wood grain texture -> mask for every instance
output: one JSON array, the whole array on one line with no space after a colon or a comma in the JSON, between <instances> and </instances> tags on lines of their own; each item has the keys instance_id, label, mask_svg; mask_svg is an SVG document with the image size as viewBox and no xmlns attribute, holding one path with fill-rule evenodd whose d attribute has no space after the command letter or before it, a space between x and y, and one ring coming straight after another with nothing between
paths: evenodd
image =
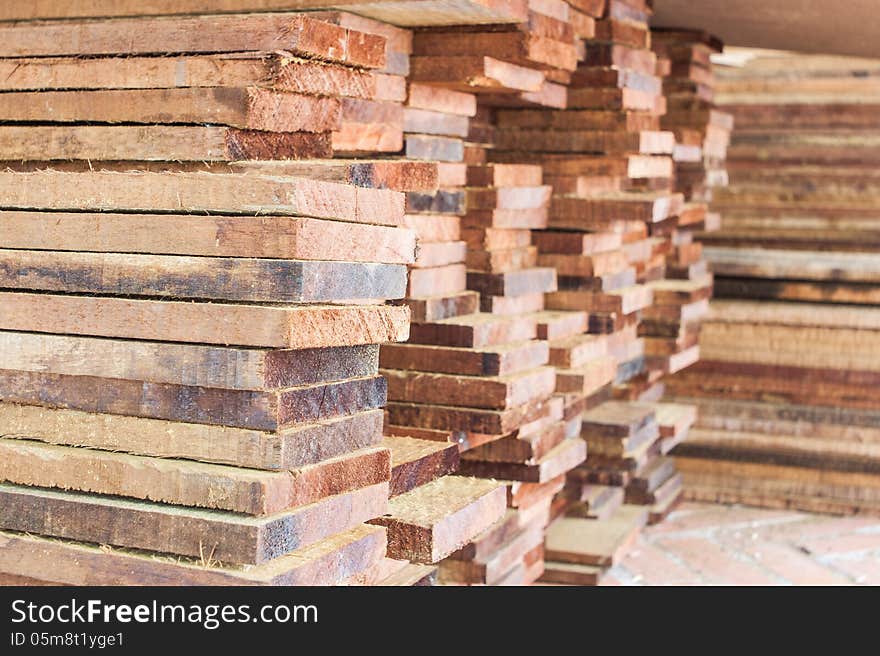
<instances>
[{"instance_id":1,"label":"wood grain texture","mask_svg":"<svg viewBox=\"0 0 880 656\"><path fill-rule=\"evenodd\" d=\"M387 190L371 189L294 177L200 173L144 172L65 172L47 170L29 173L1 172L0 177L3 209L158 211L174 213L207 212L234 214L270 214L297 215L383 225L400 225L403 221L403 194Z\"/></svg>"},{"instance_id":2,"label":"wood grain texture","mask_svg":"<svg viewBox=\"0 0 880 656\"><path fill-rule=\"evenodd\" d=\"M0 249L0 288L87 294L201 299L272 303L315 303L347 300L373 302L405 297L407 268L402 265L332 262L101 253L96 254L55 251L37 251Z\"/></svg>"},{"instance_id":3,"label":"wood grain texture","mask_svg":"<svg viewBox=\"0 0 880 656\"><path fill-rule=\"evenodd\" d=\"M89 55L194 53L261 51L285 51L297 55L358 66L380 68L385 65L385 38L351 30L302 15L270 14L124 18L95 21L54 21L0 25L0 57L15 57L71 55Z\"/></svg>"},{"instance_id":4,"label":"wood grain texture","mask_svg":"<svg viewBox=\"0 0 880 656\"><path fill-rule=\"evenodd\" d=\"M294 510L259 518L248 517L232 513L169 506L152 503L0 484L0 525L3 529L92 543L214 560L222 563L261 564L354 528L358 525L387 511L388 484L381 483L327 498Z\"/></svg>"},{"instance_id":5,"label":"wood grain texture","mask_svg":"<svg viewBox=\"0 0 880 656\"><path fill-rule=\"evenodd\" d=\"M59 408L22 405L0 402L0 424L4 438L34 440L56 445L82 447L162 458L179 458L203 462L267 470L297 469L358 450L378 446L382 437L383 414L381 410L373 410L273 432L118 415L104 414Z\"/></svg>"},{"instance_id":6,"label":"wood grain texture","mask_svg":"<svg viewBox=\"0 0 880 656\"><path fill-rule=\"evenodd\" d=\"M373 566L384 557L386 546L385 531L379 527L362 525L345 533L298 550L288 555L256 567L210 567L200 561L144 554L116 549L105 549L84 544L5 532L0 533L0 572L14 572L59 585L250 585L333 585Z\"/></svg>"},{"instance_id":7,"label":"wood grain texture","mask_svg":"<svg viewBox=\"0 0 880 656\"><path fill-rule=\"evenodd\" d=\"M218 257L317 260L411 264L415 258L415 232L409 229L298 217L276 216L217 216L174 214L123 214L106 212L50 212L0 211L0 241L4 248L46 251L66 251L179 255ZM371 244L368 250L363 247L365 242Z\"/></svg>"},{"instance_id":8,"label":"wood grain texture","mask_svg":"<svg viewBox=\"0 0 880 656\"><path fill-rule=\"evenodd\" d=\"M292 471L272 472L179 460L161 459L3 438L0 447L4 455L0 469L0 480L20 485L111 495L177 505L224 510L258 516L270 514L313 503L325 497L388 481L390 477L390 453L382 448L366 449Z\"/></svg>"},{"instance_id":9,"label":"wood grain texture","mask_svg":"<svg viewBox=\"0 0 880 656\"><path fill-rule=\"evenodd\" d=\"M9 330L225 345L255 346L297 349L404 341L408 338L409 308L389 306L268 306L181 302L3 292L0 296L0 329Z\"/></svg>"}]
</instances>

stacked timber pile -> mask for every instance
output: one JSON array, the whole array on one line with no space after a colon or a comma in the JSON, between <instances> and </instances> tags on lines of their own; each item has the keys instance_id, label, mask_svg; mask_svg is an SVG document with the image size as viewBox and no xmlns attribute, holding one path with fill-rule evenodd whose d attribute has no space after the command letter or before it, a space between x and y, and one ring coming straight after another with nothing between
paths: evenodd
<instances>
[{"instance_id":1,"label":"stacked timber pile","mask_svg":"<svg viewBox=\"0 0 880 656\"><path fill-rule=\"evenodd\" d=\"M437 29L419 31L414 40L412 88L429 89L466 123L442 136L448 142L466 135L464 144L454 143L456 159L467 163L463 201L443 205L456 215L446 242L462 239L466 245L465 265L445 273L451 286L432 305L438 312L416 316L410 343L383 349L382 363L389 380L388 432L456 442L462 453L461 473L507 483L509 512L470 544L452 555L441 567L441 580L452 584L521 584L533 581L543 573L543 541L553 496L561 489L565 473L584 459L586 449L571 421L566 425L564 400L555 396L557 381L546 342L536 340L539 329L545 327L544 294L557 286L553 268L537 267L530 229L546 226L550 188L542 184L540 166L488 164L487 152L495 145L490 107L515 103L526 105L564 101L564 87L545 79L552 73L530 53L522 54L523 43L554 44L533 30L555 28L575 53L572 29L563 19L564 2L539 7L556 15L531 11L529 21L512 27ZM477 104L465 103L466 91L476 92ZM493 43L507 46L486 50Z\"/></svg>"},{"instance_id":2,"label":"stacked timber pile","mask_svg":"<svg viewBox=\"0 0 880 656\"><path fill-rule=\"evenodd\" d=\"M878 63L871 61L760 51L735 53L743 66L719 69L718 100L737 122L730 158L731 188L717 193L714 206L725 214L722 231L700 236L717 277L716 292L723 300L714 302L700 342L705 359L674 382L673 393L700 406L700 418L688 441L676 453L692 497L830 512L880 511L880 419L876 385L880 371L874 357L879 326L877 201Z\"/></svg>"},{"instance_id":3,"label":"stacked timber pile","mask_svg":"<svg viewBox=\"0 0 880 656\"><path fill-rule=\"evenodd\" d=\"M66 583L285 584L410 584L431 579L434 569L406 562L432 563L460 547L502 516L506 490L490 481L447 476L458 464L455 449L405 437L382 439L386 381L379 373L379 344L408 338L409 310L386 300L407 297L407 266L415 262L416 238L404 207L415 196L437 192L438 165L399 159L313 159L398 151L403 147L406 31L334 11L311 16L288 14L127 18L89 21L2 24L3 121L0 156L9 166L2 176L2 353L3 542L0 570L8 580Z\"/></svg>"},{"instance_id":4,"label":"stacked timber pile","mask_svg":"<svg viewBox=\"0 0 880 656\"><path fill-rule=\"evenodd\" d=\"M559 290L546 296L550 312L587 313L587 336L576 331L558 338L555 364L564 366L576 358L577 368L590 367L593 387L586 391L582 435L588 445L588 461L568 475L565 491L554 504L554 514L570 515L550 526L546 548L549 560L545 581L595 583L634 534L649 518L658 522L680 497L681 481L671 461L661 456L682 436L693 417L693 409L656 404L663 394L662 376L692 363L699 355L694 343L676 360L663 350L668 340L640 335L641 316L653 310L660 312L679 293L666 287L666 266L683 206L683 196L672 192L674 135L659 129L666 102L648 27L649 2L612 0L600 8L595 37L583 42L583 60L571 76L567 110L515 109L497 111L498 137L492 159L501 162L542 162L545 182L553 187L548 229L533 232L539 252L538 264L557 268ZM612 383L617 401L609 401L601 382ZM584 544L579 554L571 544Z\"/></svg>"}]
</instances>

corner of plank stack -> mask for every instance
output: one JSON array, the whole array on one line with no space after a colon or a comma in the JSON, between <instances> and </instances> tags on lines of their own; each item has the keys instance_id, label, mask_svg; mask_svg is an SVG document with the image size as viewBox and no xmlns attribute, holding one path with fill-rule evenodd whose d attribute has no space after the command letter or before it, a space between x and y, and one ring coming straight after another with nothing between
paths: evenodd
<instances>
[{"instance_id":1,"label":"corner of plank stack","mask_svg":"<svg viewBox=\"0 0 880 656\"><path fill-rule=\"evenodd\" d=\"M697 419L694 406L662 402L665 378L699 359L697 339L714 283L693 234L718 222L706 205L722 177L728 125L706 102L708 41L676 31L651 39L650 0L489 0L363 2L340 11L330 4L284 0L154 0L147 16L135 0L0 6L0 188L0 542L0 579L72 584L521 585L535 582L596 584L648 521L660 521L681 497L681 478L668 454Z\"/></svg>"}]
</instances>

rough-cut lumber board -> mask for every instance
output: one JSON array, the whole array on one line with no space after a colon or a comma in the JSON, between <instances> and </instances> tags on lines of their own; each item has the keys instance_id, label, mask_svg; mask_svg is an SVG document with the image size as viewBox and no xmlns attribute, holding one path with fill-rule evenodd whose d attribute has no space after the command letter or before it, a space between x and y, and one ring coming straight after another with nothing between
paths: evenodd
<instances>
[{"instance_id":1,"label":"rough-cut lumber board","mask_svg":"<svg viewBox=\"0 0 880 656\"><path fill-rule=\"evenodd\" d=\"M621 506L624 502L624 491L621 487L613 486L584 484L574 481L574 485L566 490L567 495L570 489L576 503L568 509L567 514L574 517L584 517L599 520L609 519Z\"/></svg>"},{"instance_id":2,"label":"rough-cut lumber board","mask_svg":"<svg viewBox=\"0 0 880 656\"><path fill-rule=\"evenodd\" d=\"M600 356L587 363L566 369L557 369L557 381L556 392L566 394L577 394L587 396L594 394L607 384L614 382L618 367L617 358L610 356Z\"/></svg>"},{"instance_id":3,"label":"rough-cut lumber board","mask_svg":"<svg viewBox=\"0 0 880 656\"><path fill-rule=\"evenodd\" d=\"M7 209L160 211L176 213L205 212L236 214L267 214L300 215L382 225L402 225L404 195L396 192L293 177L201 173L141 172L64 172L48 170L28 173L0 172L0 207Z\"/></svg>"},{"instance_id":4,"label":"rough-cut lumber board","mask_svg":"<svg viewBox=\"0 0 880 656\"><path fill-rule=\"evenodd\" d=\"M457 560L449 559L442 561L440 569L440 580L445 581L471 583L483 583L487 585L497 585L504 580L511 568L521 564L524 557L528 552L543 543L543 527L539 525L534 525L522 530L488 557L466 560Z\"/></svg>"},{"instance_id":5,"label":"rough-cut lumber board","mask_svg":"<svg viewBox=\"0 0 880 656\"><path fill-rule=\"evenodd\" d=\"M603 576L607 573L607 568L588 565L584 565L546 560L544 572L539 579L541 583L580 586L595 586L602 585Z\"/></svg>"},{"instance_id":6,"label":"rough-cut lumber board","mask_svg":"<svg viewBox=\"0 0 880 656\"><path fill-rule=\"evenodd\" d=\"M281 91L331 97L373 98L376 94L377 75L356 69L270 53L231 53L233 54L149 57L45 58L0 60L0 89L7 91L79 89L152 89L198 87L264 87Z\"/></svg>"},{"instance_id":7,"label":"rough-cut lumber board","mask_svg":"<svg viewBox=\"0 0 880 656\"><path fill-rule=\"evenodd\" d=\"M629 132L656 131L660 129L660 121L658 117L643 112L587 110L562 110L532 109L510 110L500 109L497 113L497 127L507 129L519 129L523 128L569 130L621 130ZM493 152L493 157L498 156Z\"/></svg>"},{"instance_id":8,"label":"rough-cut lumber board","mask_svg":"<svg viewBox=\"0 0 880 656\"><path fill-rule=\"evenodd\" d=\"M430 134L455 137L466 137L468 133L468 118L464 116L458 116L441 112L407 107L403 113L403 129L408 133Z\"/></svg>"},{"instance_id":9,"label":"rough-cut lumber board","mask_svg":"<svg viewBox=\"0 0 880 656\"><path fill-rule=\"evenodd\" d=\"M380 68L385 65L385 41L383 37L347 29L303 15L278 13L246 15L124 18L94 21L53 21L0 25L0 57L16 57L66 55L78 56L89 55L194 53L260 51L282 51L301 56L365 67Z\"/></svg>"},{"instance_id":10,"label":"rough-cut lumber board","mask_svg":"<svg viewBox=\"0 0 880 656\"><path fill-rule=\"evenodd\" d=\"M513 93L517 91L535 92L540 91L545 75L539 71L485 56L416 56L411 59L411 80L422 84L441 86L459 91L477 93L484 91Z\"/></svg>"},{"instance_id":11,"label":"rough-cut lumber board","mask_svg":"<svg viewBox=\"0 0 880 656\"><path fill-rule=\"evenodd\" d=\"M150 0L97 0L60 5L52 0L36 0L24 6L2 7L1 20L26 20L56 18L78 18L120 16L140 16L146 14L162 14L236 13L248 11L339 9L396 25L408 26L519 23L528 19L528 4L523 0L463 0L452 3L435 0L403 0L391 3L354 0ZM347 26L359 24L348 20L342 23ZM594 4L598 0L579 0ZM596 16L602 12L589 12Z\"/></svg>"},{"instance_id":12,"label":"rough-cut lumber board","mask_svg":"<svg viewBox=\"0 0 880 656\"><path fill-rule=\"evenodd\" d=\"M593 520L577 518L563 518L551 524L547 532L546 559L576 564L608 567L618 562L635 539L647 521L647 510L638 506L624 505L608 520Z\"/></svg>"},{"instance_id":13,"label":"rough-cut lumber board","mask_svg":"<svg viewBox=\"0 0 880 656\"><path fill-rule=\"evenodd\" d=\"M551 293L547 295L547 307L551 309L566 310L586 310L592 312L611 312L627 315L648 307L653 303L653 293L651 288L646 285L635 285L607 292L601 292L566 290Z\"/></svg>"},{"instance_id":14,"label":"rough-cut lumber board","mask_svg":"<svg viewBox=\"0 0 880 656\"><path fill-rule=\"evenodd\" d=\"M467 188L468 210L491 210L495 209L516 210L526 210L537 209L545 206L550 198L552 190L549 186L521 186L478 188Z\"/></svg>"},{"instance_id":15,"label":"rough-cut lumber board","mask_svg":"<svg viewBox=\"0 0 880 656\"><path fill-rule=\"evenodd\" d=\"M546 342L532 340L493 347L475 348L464 348L409 344L392 344L384 345L380 353L380 363L383 368L452 374L467 376L504 376L539 367L548 363L548 347Z\"/></svg>"},{"instance_id":16,"label":"rough-cut lumber board","mask_svg":"<svg viewBox=\"0 0 880 656\"><path fill-rule=\"evenodd\" d=\"M464 460L510 463L533 463L544 457L565 439L565 428L562 422L554 422L549 428L542 430L525 432L521 430L511 435L480 445L468 450L463 456Z\"/></svg>"},{"instance_id":17,"label":"rough-cut lumber board","mask_svg":"<svg viewBox=\"0 0 880 656\"><path fill-rule=\"evenodd\" d=\"M527 33L519 31L471 32L460 32L425 31L416 33L414 41L414 57L434 56L438 52L445 56L477 56L490 53L493 58L524 66L535 66L541 64L564 70L573 71L577 65L577 53L570 33L568 43L560 39L549 38L531 32Z\"/></svg>"},{"instance_id":18,"label":"rough-cut lumber board","mask_svg":"<svg viewBox=\"0 0 880 656\"><path fill-rule=\"evenodd\" d=\"M631 133L600 130L590 130L578 129L566 131L560 130L546 130L523 128L504 128L498 130L496 147L507 150L528 150L552 153L594 153L598 154L617 153L633 153L647 155L672 154L675 143L674 133L669 132L644 131Z\"/></svg>"},{"instance_id":19,"label":"rough-cut lumber board","mask_svg":"<svg viewBox=\"0 0 880 656\"><path fill-rule=\"evenodd\" d=\"M411 310L411 318L413 322L429 322L438 321L452 317L472 314L477 311L479 304L479 294L471 291L463 291L455 294L443 296L433 296L421 298L410 298L406 301Z\"/></svg>"},{"instance_id":20,"label":"rough-cut lumber board","mask_svg":"<svg viewBox=\"0 0 880 656\"><path fill-rule=\"evenodd\" d=\"M217 509L253 515L265 515L312 503L325 497L388 481L390 477L390 452L381 448L370 448L293 471L271 472L178 460L161 459L2 438L0 444L3 457L0 466L0 480L23 485L128 497L178 505Z\"/></svg>"},{"instance_id":21,"label":"rough-cut lumber board","mask_svg":"<svg viewBox=\"0 0 880 656\"><path fill-rule=\"evenodd\" d=\"M0 525L3 529L93 543L208 559L225 563L260 564L353 528L383 513L387 510L388 483L381 483L327 498L294 510L259 518L223 512L171 506L145 502L0 484Z\"/></svg>"},{"instance_id":22,"label":"rough-cut lumber board","mask_svg":"<svg viewBox=\"0 0 880 656\"><path fill-rule=\"evenodd\" d=\"M502 517L506 508L506 491L504 486L494 481L453 476L446 476L391 499L389 515L375 519L372 523L384 526L388 529L388 553L390 557L428 564L437 562L462 547Z\"/></svg>"},{"instance_id":23,"label":"rough-cut lumber board","mask_svg":"<svg viewBox=\"0 0 880 656\"><path fill-rule=\"evenodd\" d=\"M536 369L505 376L493 377L465 376L385 369L380 371L388 382L388 398L392 401L408 403L425 403L493 409L504 409L519 406L549 396L553 391L556 383L555 370L551 367L541 367Z\"/></svg>"},{"instance_id":24,"label":"rough-cut lumber board","mask_svg":"<svg viewBox=\"0 0 880 656\"><path fill-rule=\"evenodd\" d=\"M525 464L467 460L462 461L460 472L465 475L485 477L495 477L504 479L538 483L543 483L554 479L577 466L585 460L587 453L587 445L582 439L567 439L532 464Z\"/></svg>"},{"instance_id":25,"label":"rough-cut lumber board","mask_svg":"<svg viewBox=\"0 0 880 656\"><path fill-rule=\"evenodd\" d=\"M207 123L253 130L280 132L325 132L342 128L343 104L336 98L324 98L257 88L183 88L179 89L99 90L15 92L0 94L0 121L69 122L170 124Z\"/></svg>"},{"instance_id":26,"label":"rough-cut lumber board","mask_svg":"<svg viewBox=\"0 0 880 656\"><path fill-rule=\"evenodd\" d=\"M0 369L0 398L9 402L199 423L214 424L270 431L375 409L384 405L386 398L386 383L382 375L272 391L231 390L43 373Z\"/></svg>"},{"instance_id":27,"label":"rough-cut lumber board","mask_svg":"<svg viewBox=\"0 0 880 656\"><path fill-rule=\"evenodd\" d=\"M0 330L10 330L226 345L257 346L296 349L406 341L409 334L409 310L405 307L383 306L262 306L241 304L197 303L4 292L0 294Z\"/></svg>"},{"instance_id":28,"label":"rough-cut lumber board","mask_svg":"<svg viewBox=\"0 0 880 656\"><path fill-rule=\"evenodd\" d=\"M120 214L114 213L1 211L0 216L0 244L11 249L160 254L197 256L375 262L411 264L415 257L415 233L409 229L297 217L273 216L217 216L170 214Z\"/></svg>"},{"instance_id":29,"label":"rough-cut lumber board","mask_svg":"<svg viewBox=\"0 0 880 656\"><path fill-rule=\"evenodd\" d=\"M436 321L432 323L412 324L410 334L410 342L426 345L449 346L469 348L479 348L500 345L534 339L536 335L536 323L529 318L519 318L515 320L510 318L484 314L473 314ZM402 339L388 341L406 341Z\"/></svg>"},{"instance_id":30,"label":"rough-cut lumber board","mask_svg":"<svg viewBox=\"0 0 880 656\"><path fill-rule=\"evenodd\" d=\"M12 572L60 585L332 585L373 566L384 557L386 546L384 530L379 527L361 525L347 532L299 549L292 553L259 566L219 567L198 559L192 560L141 553L0 531L0 572Z\"/></svg>"},{"instance_id":31,"label":"rough-cut lumber board","mask_svg":"<svg viewBox=\"0 0 880 656\"><path fill-rule=\"evenodd\" d=\"M543 417L549 412L547 400L501 411L422 404L389 403L385 412L390 424L401 426L409 426L446 431L459 431L497 436L508 434L519 429L525 424Z\"/></svg>"},{"instance_id":32,"label":"rough-cut lumber board","mask_svg":"<svg viewBox=\"0 0 880 656\"><path fill-rule=\"evenodd\" d=\"M255 159L281 159L318 158L331 156L333 146L329 132L268 132L231 128L176 125L138 126L75 126L56 125L52 126L0 126L0 159L7 160L64 161L68 160L105 161L134 160L138 161L227 162Z\"/></svg>"},{"instance_id":33,"label":"rough-cut lumber board","mask_svg":"<svg viewBox=\"0 0 880 656\"><path fill-rule=\"evenodd\" d=\"M426 268L443 267L462 262L466 259L467 244L462 241L455 241L453 242L432 242L420 244L418 252L418 256L414 264L414 268ZM437 289L437 295L443 295L441 290Z\"/></svg>"},{"instance_id":34,"label":"rough-cut lumber board","mask_svg":"<svg viewBox=\"0 0 880 656\"><path fill-rule=\"evenodd\" d=\"M0 351L4 352L3 368L13 370L140 381L236 390L267 390L317 384L376 375L378 371L378 347L374 345L296 350L270 350L207 346L199 344L182 344L0 331Z\"/></svg>"},{"instance_id":35,"label":"rough-cut lumber board","mask_svg":"<svg viewBox=\"0 0 880 656\"><path fill-rule=\"evenodd\" d=\"M408 94L405 105L409 107L458 116L472 117L476 114L477 106L475 95L417 83L411 83L408 88Z\"/></svg>"},{"instance_id":36,"label":"rough-cut lumber board","mask_svg":"<svg viewBox=\"0 0 880 656\"><path fill-rule=\"evenodd\" d=\"M405 265L231 258L197 257L0 249L0 288L106 295L141 296L281 303L316 303L343 300L379 300L403 298L406 294L406 269Z\"/></svg>"},{"instance_id":37,"label":"rough-cut lumber board","mask_svg":"<svg viewBox=\"0 0 880 656\"><path fill-rule=\"evenodd\" d=\"M342 98L341 103L342 114L340 126L333 132L332 141L334 151L351 153L364 152L371 153L384 152L391 153L400 151L403 146L403 109L398 102L386 102L348 98Z\"/></svg>"},{"instance_id":38,"label":"rough-cut lumber board","mask_svg":"<svg viewBox=\"0 0 880 656\"><path fill-rule=\"evenodd\" d=\"M342 183L373 189L387 189L404 192L411 191L429 192L438 190L439 174L439 164L434 162L417 162L404 159L369 159L359 158L354 160L348 159L305 159L293 161L245 161L229 164L226 170L222 169L223 165L215 166L214 170L277 176L290 176Z\"/></svg>"},{"instance_id":39,"label":"rough-cut lumber board","mask_svg":"<svg viewBox=\"0 0 880 656\"><path fill-rule=\"evenodd\" d=\"M35 440L57 445L84 447L164 458L179 458L258 469L275 470L295 469L378 445L382 436L383 414L381 410L373 410L272 433L254 430L105 414L13 404L0 402L0 423L4 437Z\"/></svg>"},{"instance_id":40,"label":"rough-cut lumber board","mask_svg":"<svg viewBox=\"0 0 880 656\"><path fill-rule=\"evenodd\" d=\"M527 269L498 274L469 271L467 277L467 283L469 288L484 295L509 296L518 296L555 291L556 287L556 270L549 268L536 268Z\"/></svg>"},{"instance_id":41,"label":"rough-cut lumber board","mask_svg":"<svg viewBox=\"0 0 880 656\"><path fill-rule=\"evenodd\" d=\"M381 445L391 451L391 464L392 468L390 493L392 497L408 492L413 489L454 472L458 468L459 460L458 446L454 444L397 436L385 436ZM376 513L375 517L382 513Z\"/></svg>"},{"instance_id":42,"label":"rough-cut lumber board","mask_svg":"<svg viewBox=\"0 0 880 656\"><path fill-rule=\"evenodd\" d=\"M638 404L622 401L606 402L584 414L584 436L592 434L613 437L627 437L635 434L656 422L654 407L648 404Z\"/></svg>"},{"instance_id":43,"label":"rough-cut lumber board","mask_svg":"<svg viewBox=\"0 0 880 656\"><path fill-rule=\"evenodd\" d=\"M466 286L466 269L464 264L459 263L449 265L430 268L413 268L410 272L406 293L407 297L424 297L432 295L450 295L464 290Z\"/></svg>"},{"instance_id":44,"label":"rough-cut lumber board","mask_svg":"<svg viewBox=\"0 0 880 656\"><path fill-rule=\"evenodd\" d=\"M468 166L467 171L467 185L474 187L484 187L505 188L525 186L530 187L539 187L542 183L542 168L538 165L528 165L499 163L476 166Z\"/></svg>"},{"instance_id":45,"label":"rough-cut lumber board","mask_svg":"<svg viewBox=\"0 0 880 656\"><path fill-rule=\"evenodd\" d=\"M555 340L573 337L587 331L588 318L585 312L564 312L542 311L532 314L531 318L537 321L537 338L543 340Z\"/></svg>"}]
</instances>

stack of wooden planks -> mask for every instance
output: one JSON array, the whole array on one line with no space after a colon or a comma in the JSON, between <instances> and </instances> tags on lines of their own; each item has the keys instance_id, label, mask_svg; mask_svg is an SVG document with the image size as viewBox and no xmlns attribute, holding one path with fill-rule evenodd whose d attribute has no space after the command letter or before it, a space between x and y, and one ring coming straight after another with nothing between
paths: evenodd
<instances>
[{"instance_id":1,"label":"stack of wooden planks","mask_svg":"<svg viewBox=\"0 0 880 656\"><path fill-rule=\"evenodd\" d=\"M546 295L549 313L569 317L569 333L562 328L550 342L552 364L557 364L557 380L568 380L571 388L557 387L559 392L579 390L583 415L582 436L588 444L588 460L568 475L565 488L554 504L554 515L570 515L551 526L546 547L549 559L544 581L594 584L611 561L552 547L553 536L568 535L568 531L631 536L646 520L659 521L681 496L681 481L671 460L662 456L685 436L694 418L693 407L657 403L663 395L662 375L687 367L699 357L695 336L653 332L686 304L705 300L711 292L711 277L692 279L676 270L676 249L691 239L687 228L677 228L692 217L681 193L673 193L675 134L660 130L666 106L662 76L668 71L651 50L650 4L636 0L609 0L597 14L595 37L584 41L581 61L571 76L567 109L497 109L497 144L489 157L502 163L542 162L545 183L553 187L548 229L533 231L539 264L557 269L559 290ZM576 328L577 316L586 315L586 330ZM668 280L667 267L675 274L685 280ZM652 317L653 323L643 327L642 317ZM617 401L607 401L610 387ZM632 505L649 505L647 512Z\"/></svg>"},{"instance_id":2,"label":"stack of wooden planks","mask_svg":"<svg viewBox=\"0 0 880 656\"><path fill-rule=\"evenodd\" d=\"M426 565L461 547L503 515L506 491L493 481L446 476L458 466L456 449L407 437L382 438L387 381L379 374L379 344L408 338L410 309L385 301L407 297L417 238L406 211L418 194L436 194L441 177L439 164L408 159L329 159L402 150L409 32L346 13L121 18L117 19L4 24L5 112L0 157L5 162L0 237L2 268L2 411L3 548L0 571L8 580L64 583L287 584L413 584L432 580L435 569Z\"/></svg>"},{"instance_id":3,"label":"stack of wooden planks","mask_svg":"<svg viewBox=\"0 0 880 656\"><path fill-rule=\"evenodd\" d=\"M875 61L764 51L735 51L739 66L718 68L717 100L736 117L737 128L730 152L731 187L716 194L715 207L724 213L723 230L700 236L717 277L716 292L725 300L714 302L701 339L704 360L672 383L676 397L700 404L700 418L688 441L676 453L692 497L839 513L880 510L880 466L878 401L874 392L879 370L873 356L878 329L878 269L876 151L879 68Z\"/></svg>"},{"instance_id":4,"label":"stack of wooden planks","mask_svg":"<svg viewBox=\"0 0 880 656\"><path fill-rule=\"evenodd\" d=\"M40 2L1 9L0 42L0 258L0 340L0 433L8 454L0 471L11 502L1 514L3 579L82 583L267 583L411 585L439 580L448 584L596 583L646 522L660 520L679 498L681 480L667 454L696 420L693 406L663 402L664 377L698 358L694 337L713 285L690 233L710 224L704 188L722 165L713 131L696 109L666 126L666 106L703 102L680 70L677 46L652 52L649 0L410 0L331 6L318 0L95 0L86 7ZM695 132L704 136L703 186L686 166Z\"/></svg>"}]
</instances>

